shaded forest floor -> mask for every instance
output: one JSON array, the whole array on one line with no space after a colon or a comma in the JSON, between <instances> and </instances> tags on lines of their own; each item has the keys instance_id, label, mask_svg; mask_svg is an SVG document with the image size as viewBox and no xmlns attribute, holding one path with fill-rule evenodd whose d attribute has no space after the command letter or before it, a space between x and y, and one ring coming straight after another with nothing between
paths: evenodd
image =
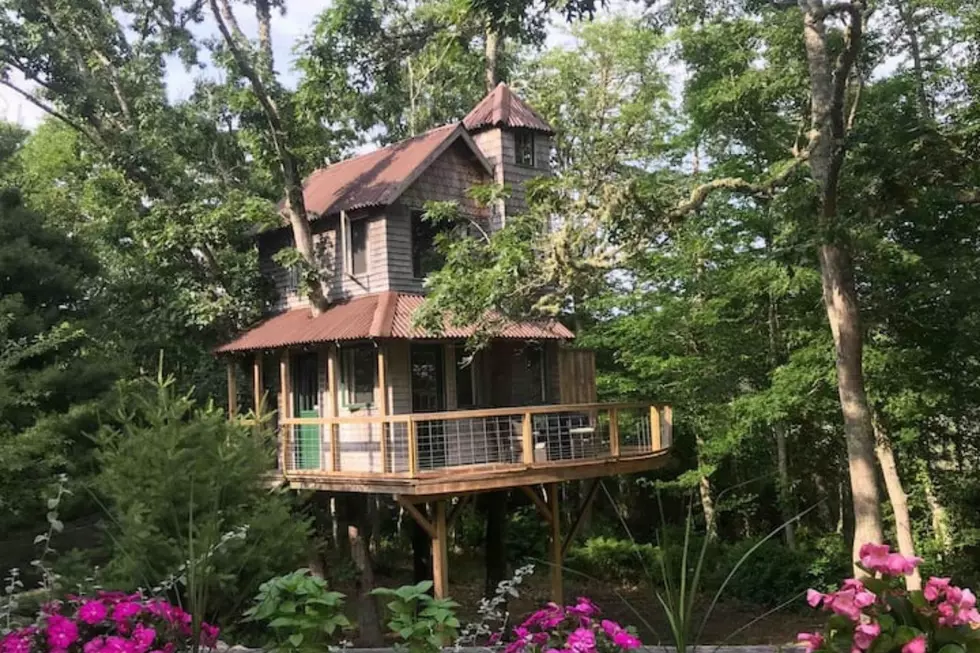
<instances>
[{"instance_id":1,"label":"shaded forest floor","mask_svg":"<svg viewBox=\"0 0 980 653\"><path fill-rule=\"evenodd\" d=\"M703 633L700 644L765 645L781 646L795 644L797 632L819 630L824 624L823 616L807 609L802 599L798 608L786 608L764 618L733 636L735 632L770 610L773 606L758 606L738 601L721 599L715 607ZM600 607L605 617L637 628L645 645L669 644L669 629L661 607L649 586L623 586L610 582L577 579L566 573L565 582L566 603L578 596L588 596ZM450 594L461 606L458 611L461 621L465 624L478 620L477 608L483 593L482 566L454 559L450 565ZM511 626L521 621L523 617L550 601L550 587L547 569L542 566L519 588L519 597L508 604ZM392 587L412 582L410 570L389 569L376 574L376 585ZM694 631L698 629L713 596L699 597ZM353 587L346 583L337 583L335 588L348 594L348 608L354 608ZM637 613L649 624L643 625Z\"/></svg>"}]
</instances>

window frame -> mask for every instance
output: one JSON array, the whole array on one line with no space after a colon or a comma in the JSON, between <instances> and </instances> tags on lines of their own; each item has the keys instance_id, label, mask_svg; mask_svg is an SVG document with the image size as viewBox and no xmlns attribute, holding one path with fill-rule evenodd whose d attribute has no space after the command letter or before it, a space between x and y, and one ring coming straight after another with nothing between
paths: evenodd
<instances>
[{"instance_id":1,"label":"window frame","mask_svg":"<svg viewBox=\"0 0 980 653\"><path fill-rule=\"evenodd\" d=\"M362 279L370 273L370 226L368 217L363 217L352 221L346 211L340 211L340 229L343 273L353 279ZM355 223L363 232L364 245L363 252L363 259L364 269L360 272L356 271L354 265L354 227Z\"/></svg>"},{"instance_id":2,"label":"window frame","mask_svg":"<svg viewBox=\"0 0 980 653\"><path fill-rule=\"evenodd\" d=\"M537 163L536 148L536 136L534 130L524 129L519 129L514 131L514 148L515 164L521 167L530 168L535 168ZM520 140L526 137L529 148L528 152L529 156L529 162L522 160L522 150L520 146Z\"/></svg>"},{"instance_id":3,"label":"window frame","mask_svg":"<svg viewBox=\"0 0 980 653\"><path fill-rule=\"evenodd\" d=\"M376 361L376 356L370 358L372 362L369 366L372 388L370 401L360 402L354 400L356 383L356 374L355 355L358 350L370 350L371 354L376 354L376 347L369 343L363 343L339 348L340 369L341 405L349 409L368 409L375 406L378 380L378 371Z\"/></svg>"},{"instance_id":4,"label":"window frame","mask_svg":"<svg viewBox=\"0 0 980 653\"><path fill-rule=\"evenodd\" d=\"M453 348L454 383L456 407L458 409L474 409L478 407L477 393L476 388L476 360L475 356L472 357L469 364L465 366L460 365L461 359L466 357L466 353L465 346L461 346L457 344ZM470 388L470 402L464 404L460 399L460 385L459 380L464 373L469 378Z\"/></svg>"},{"instance_id":5,"label":"window frame","mask_svg":"<svg viewBox=\"0 0 980 653\"><path fill-rule=\"evenodd\" d=\"M431 231L431 247L435 249L435 240L439 233L443 233L436 226L424 220L426 212L424 209L409 209L409 227L411 246L411 256L412 278L416 281L423 281L431 274L441 268L445 265L445 259L439 267L429 271L424 274L420 274L421 260L417 253L416 220L421 224L425 224L427 228Z\"/></svg>"}]
</instances>

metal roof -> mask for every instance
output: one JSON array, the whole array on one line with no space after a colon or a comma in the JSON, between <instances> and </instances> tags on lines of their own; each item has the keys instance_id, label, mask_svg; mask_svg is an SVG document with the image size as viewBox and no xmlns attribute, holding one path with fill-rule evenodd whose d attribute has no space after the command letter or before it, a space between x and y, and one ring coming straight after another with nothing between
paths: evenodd
<instances>
[{"instance_id":1,"label":"metal roof","mask_svg":"<svg viewBox=\"0 0 980 653\"><path fill-rule=\"evenodd\" d=\"M551 134L555 133L551 126L527 104L517 97L505 83L501 82L497 87L472 109L463 120L464 126L469 130L477 130L482 128L504 126L514 128L522 128L535 130Z\"/></svg>"},{"instance_id":2,"label":"metal roof","mask_svg":"<svg viewBox=\"0 0 980 653\"><path fill-rule=\"evenodd\" d=\"M412 315L424 300L423 296L389 291L360 297L334 304L314 319L308 307L290 310L269 318L230 342L215 349L216 354L281 348L290 346L347 340L379 338L411 339L444 338L465 338L474 334L474 327L456 328L447 324L443 333L434 335L412 328ZM506 339L536 340L543 339L571 339L575 335L558 321L504 322L494 337Z\"/></svg>"}]
</instances>

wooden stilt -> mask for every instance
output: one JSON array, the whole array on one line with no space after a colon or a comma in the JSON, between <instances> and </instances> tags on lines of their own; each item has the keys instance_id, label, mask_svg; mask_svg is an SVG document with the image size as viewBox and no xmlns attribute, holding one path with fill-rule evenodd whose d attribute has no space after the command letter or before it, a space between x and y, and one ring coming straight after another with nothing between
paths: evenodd
<instances>
[{"instance_id":1,"label":"wooden stilt","mask_svg":"<svg viewBox=\"0 0 980 653\"><path fill-rule=\"evenodd\" d=\"M228 408L229 418L235 418L238 413L238 403L237 380L236 360L233 358L228 358L227 365L227 380L228 402Z\"/></svg>"},{"instance_id":2,"label":"wooden stilt","mask_svg":"<svg viewBox=\"0 0 980 653\"><path fill-rule=\"evenodd\" d=\"M559 504L557 483L550 483L546 487L550 512L550 535L551 588L552 600L559 605L563 605L563 585L562 566L563 562Z\"/></svg>"},{"instance_id":3,"label":"wooden stilt","mask_svg":"<svg viewBox=\"0 0 980 653\"><path fill-rule=\"evenodd\" d=\"M253 405L254 411L257 416L263 413L265 409L263 402L263 370L262 366L263 360L263 356L261 351L255 353L252 368L252 379Z\"/></svg>"},{"instance_id":4,"label":"wooden stilt","mask_svg":"<svg viewBox=\"0 0 980 653\"><path fill-rule=\"evenodd\" d=\"M291 385L290 358L288 350L283 350L280 357L280 393L278 404L278 417L280 421L280 433L282 457L281 469L285 472L291 468L293 462L291 448L293 426L287 425L282 425L280 420L292 418L293 409Z\"/></svg>"},{"instance_id":5,"label":"wooden stilt","mask_svg":"<svg viewBox=\"0 0 980 653\"><path fill-rule=\"evenodd\" d=\"M600 488L601 478L597 478L592 481L585 498L571 527L565 535L563 544L561 549L562 559L566 556L574 538L581 526L585 515L589 510Z\"/></svg>"},{"instance_id":6,"label":"wooden stilt","mask_svg":"<svg viewBox=\"0 0 980 653\"><path fill-rule=\"evenodd\" d=\"M448 598L448 533L446 509L446 501L442 499L435 502L434 517L434 524L435 535L432 541L432 555L434 594L436 598Z\"/></svg>"}]
</instances>

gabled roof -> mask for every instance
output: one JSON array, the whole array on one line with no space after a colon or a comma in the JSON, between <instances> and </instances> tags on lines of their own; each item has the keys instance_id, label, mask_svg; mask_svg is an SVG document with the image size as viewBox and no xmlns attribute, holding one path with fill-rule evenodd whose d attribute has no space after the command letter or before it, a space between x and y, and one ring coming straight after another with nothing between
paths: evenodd
<instances>
[{"instance_id":1,"label":"gabled roof","mask_svg":"<svg viewBox=\"0 0 980 653\"><path fill-rule=\"evenodd\" d=\"M316 318L307 307L290 310L269 318L230 342L217 348L215 353L228 353L282 348L292 346L328 342L377 338L411 339L442 338L466 338L473 335L474 327L454 327L447 323L443 333L434 336L412 327L412 315L424 300L424 296L388 291L333 304ZM504 322L494 337L506 339L535 340L543 339L558 340L571 339L575 335L558 321Z\"/></svg>"},{"instance_id":2,"label":"gabled roof","mask_svg":"<svg viewBox=\"0 0 980 653\"><path fill-rule=\"evenodd\" d=\"M359 156L354 157L315 171L304 182L304 197L307 211L316 216L324 216L341 211L376 206L385 206L394 202L422 173L433 162L454 143L461 140L468 146L478 163L492 176L492 168L459 122L430 130L420 135Z\"/></svg>"},{"instance_id":3,"label":"gabled roof","mask_svg":"<svg viewBox=\"0 0 980 653\"><path fill-rule=\"evenodd\" d=\"M555 132L548 123L527 104L517 97L505 83L501 82L497 87L472 109L463 120L463 124L467 129L472 131L490 127L505 127L531 129L550 134Z\"/></svg>"}]
</instances>

